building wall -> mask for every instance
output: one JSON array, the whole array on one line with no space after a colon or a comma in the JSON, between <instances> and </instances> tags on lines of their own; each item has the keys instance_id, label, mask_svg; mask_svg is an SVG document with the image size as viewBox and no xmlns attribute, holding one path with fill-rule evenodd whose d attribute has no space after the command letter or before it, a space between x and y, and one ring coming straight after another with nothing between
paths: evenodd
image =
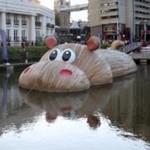
<instances>
[{"instance_id":1,"label":"building wall","mask_svg":"<svg viewBox=\"0 0 150 150\"><path fill-rule=\"evenodd\" d=\"M0 28L6 31L8 38L12 45L20 44L23 40L34 42L37 40L41 39L48 35L52 34L54 31L54 27L55 21L54 12L51 10L43 6L41 6L39 1L37 0L0 0Z\"/></svg>"},{"instance_id":2,"label":"building wall","mask_svg":"<svg viewBox=\"0 0 150 150\"><path fill-rule=\"evenodd\" d=\"M116 32L116 34L120 32L121 33L125 32L125 30L131 31L130 32L130 39L135 39L135 37L139 36L141 31L141 29L145 31L149 26L150 24L150 1L148 0L89 0L89 24L91 28L91 32L97 26L101 26L102 28L102 32L103 34L104 30L109 34L113 34L112 35ZM108 27L108 32L106 30ZM116 27L113 26L116 25Z\"/></svg>"}]
</instances>

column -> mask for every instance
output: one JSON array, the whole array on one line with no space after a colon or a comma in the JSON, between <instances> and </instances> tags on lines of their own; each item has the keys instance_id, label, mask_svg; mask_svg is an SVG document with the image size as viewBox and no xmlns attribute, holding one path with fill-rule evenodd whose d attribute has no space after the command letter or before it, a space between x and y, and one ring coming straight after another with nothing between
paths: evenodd
<instances>
[{"instance_id":1,"label":"column","mask_svg":"<svg viewBox=\"0 0 150 150\"><path fill-rule=\"evenodd\" d=\"M47 27L46 22L46 17L44 15L42 18L42 38L44 39L46 35L46 25Z\"/></svg>"},{"instance_id":2,"label":"column","mask_svg":"<svg viewBox=\"0 0 150 150\"><path fill-rule=\"evenodd\" d=\"M19 28L18 32L19 42L23 41L22 40L22 20L21 16L18 16L19 22Z\"/></svg>"},{"instance_id":3,"label":"column","mask_svg":"<svg viewBox=\"0 0 150 150\"><path fill-rule=\"evenodd\" d=\"M2 12L1 17L1 26L2 30L6 31L6 13L4 12Z\"/></svg>"},{"instance_id":4,"label":"column","mask_svg":"<svg viewBox=\"0 0 150 150\"><path fill-rule=\"evenodd\" d=\"M36 35L35 31L36 33L35 28L35 16L32 15L31 18L31 32L30 36L31 42L35 43L36 39Z\"/></svg>"}]
</instances>

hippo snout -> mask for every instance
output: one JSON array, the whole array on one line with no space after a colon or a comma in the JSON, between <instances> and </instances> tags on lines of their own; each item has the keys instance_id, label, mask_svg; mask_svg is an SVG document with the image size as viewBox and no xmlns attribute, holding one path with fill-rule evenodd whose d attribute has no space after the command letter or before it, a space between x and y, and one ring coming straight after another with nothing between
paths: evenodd
<instances>
[{"instance_id":1,"label":"hippo snout","mask_svg":"<svg viewBox=\"0 0 150 150\"><path fill-rule=\"evenodd\" d=\"M44 91L49 92L66 92L70 91L70 92L87 90L90 86L90 82L85 73L77 67L71 64L66 63L62 62L61 63L56 61L51 62L47 61L48 62L42 61L39 62L30 66L24 70L21 74L19 78L19 83L20 87L27 89L34 90Z\"/></svg>"}]
</instances>

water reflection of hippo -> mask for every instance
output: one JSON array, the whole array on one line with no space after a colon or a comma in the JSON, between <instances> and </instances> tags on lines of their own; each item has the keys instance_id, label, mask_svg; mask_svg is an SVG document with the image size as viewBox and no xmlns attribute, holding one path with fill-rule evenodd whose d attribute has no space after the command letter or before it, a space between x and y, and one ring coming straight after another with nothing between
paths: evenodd
<instances>
[{"instance_id":1,"label":"water reflection of hippo","mask_svg":"<svg viewBox=\"0 0 150 150\"><path fill-rule=\"evenodd\" d=\"M105 84L112 83L112 77L118 77L123 76L136 71L136 66L134 62L130 56L124 53L113 50L104 50L98 49L99 45L99 41L96 37L92 37L88 40L87 45L75 44L74 43L70 44L64 43L66 44L58 45L56 47L57 41L53 38L47 38L47 45L50 49L41 59L38 63L32 65L24 70L20 76L19 83L20 87L27 89L34 90L52 92L70 92L81 91L86 90L90 88L90 86L101 85Z\"/></svg>"},{"instance_id":2,"label":"water reflection of hippo","mask_svg":"<svg viewBox=\"0 0 150 150\"><path fill-rule=\"evenodd\" d=\"M26 90L21 90L22 95L26 103L32 107L44 110L46 112L45 115L46 120L50 123L54 122L57 118L59 116L70 119L76 119L83 118L87 119L87 123L88 123L90 127L95 128L99 126L100 124L100 119L98 115L97 117L97 110L103 109L107 104L108 101L110 97L110 91L112 87L110 86L106 86L108 87L98 88L93 88L88 91L84 92L75 93L59 94L54 94L39 92L33 91L28 93Z\"/></svg>"},{"instance_id":3,"label":"water reflection of hippo","mask_svg":"<svg viewBox=\"0 0 150 150\"><path fill-rule=\"evenodd\" d=\"M26 103L32 107L34 107L42 109L46 112L45 116L47 121L51 123L52 122L56 120L58 116L62 116L66 118L76 119L80 118L84 118L88 121L87 122L90 127L95 128L99 126L100 124L100 117L99 113L103 112L107 107L109 103L109 102L115 95L119 95L124 89L129 89L129 88L133 82L133 78L129 78L129 81L128 79L124 81L118 82L118 81L113 84L113 86L106 86L98 88L92 88L89 90L85 92L64 94L54 94L39 92L33 91L28 93L26 90L21 90L22 95Z\"/></svg>"}]
</instances>

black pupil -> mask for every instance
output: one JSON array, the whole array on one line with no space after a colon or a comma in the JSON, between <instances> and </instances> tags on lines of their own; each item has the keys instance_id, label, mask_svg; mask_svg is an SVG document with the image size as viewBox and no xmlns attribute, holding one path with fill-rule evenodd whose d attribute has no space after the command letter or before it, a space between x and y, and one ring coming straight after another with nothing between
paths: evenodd
<instances>
[{"instance_id":1,"label":"black pupil","mask_svg":"<svg viewBox=\"0 0 150 150\"><path fill-rule=\"evenodd\" d=\"M71 56L71 52L70 51L66 51L64 52L62 57L63 61L68 61L69 60Z\"/></svg>"},{"instance_id":2,"label":"black pupil","mask_svg":"<svg viewBox=\"0 0 150 150\"><path fill-rule=\"evenodd\" d=\"M51 60L55 60L57 56L58 52L55 50L50 54L49 59Z\"/></svg>"}]
</instances>

